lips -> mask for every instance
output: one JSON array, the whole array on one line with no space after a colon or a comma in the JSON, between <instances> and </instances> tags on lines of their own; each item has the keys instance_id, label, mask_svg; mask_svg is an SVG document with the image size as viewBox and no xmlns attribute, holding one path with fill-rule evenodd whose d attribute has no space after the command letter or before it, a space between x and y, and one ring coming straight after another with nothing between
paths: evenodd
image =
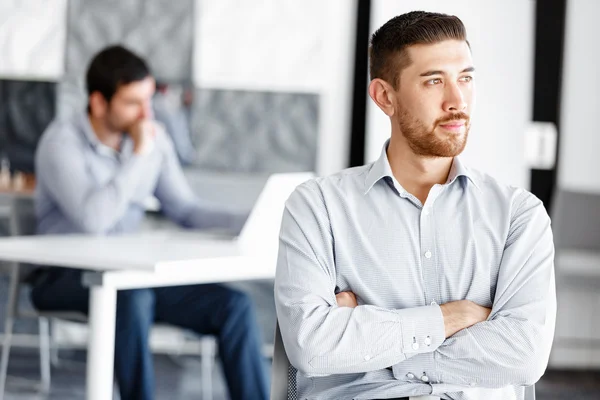
<instances>
[{"instance_id":1,"label":"lips","mask_svg":"<svg viewBox=\"0 0 600 400\"><path fill-rule=\"evenodd\" d=\"M441 125L442 127L451 128L456 128L464 126L464 123L460 123L456 124L445 124Z\"/></svg>"},{"instance_id":2,"label":"lips","mask_svg":"<svg viewBox=\"0 0 600 400\"><path fill-rule=\"evenodd\" d=\"M465 125L465 122L461 121L453 121L445 124L440 124L439 126L446 130L447 130L454 132L460 132Z\"/></svg>"}]
</instances>

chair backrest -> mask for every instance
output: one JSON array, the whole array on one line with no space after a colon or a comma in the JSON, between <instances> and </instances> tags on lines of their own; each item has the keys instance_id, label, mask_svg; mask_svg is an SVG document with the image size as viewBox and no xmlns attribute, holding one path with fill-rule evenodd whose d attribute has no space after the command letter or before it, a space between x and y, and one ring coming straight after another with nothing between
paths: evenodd
<instances>
[{"instance_id":1,"label":"chair backrest","mask_svg":"<svg viewBox=\"0 0 600 400\"><path fill-rule=\"evenodd\" d=\"M271 389L270 400L297 400L296 374L296 370L290 363L285 351L278 323L276 325L272 370Z\"/></svg>"},{"instance_id":2,"label":"chair backrest","mask_svg":"<svg viewBox=\"0 0 600 400\"><path fill-rule=\"evenodd\" d=\"M11 236L16 236L35 235L37 228L37 221L35 213L35 207L34 198L27 196L14 196L12 203L12 208L10 222Z\"/></svg>"},{"instance_id":3,"label":"chair backrest","mask_svg":"<svg viewBox=\"0 0 600 400\"><path fill-rule=\"evenodd\" d=\"M552 224L555 246L558 249L570 248L570 249L593 250L600 250L600 195L598 194L570 191L562 189L559 189L555 192L552 209Z\"/></svg>"},{"instance_id":4,"label":"chair backrest","mask_svg":"<svg viewBox=\"0 0 600 400\"><path fill-rule=\"evenodd\" d=\"M37 220L35 212L35 205L33 197L27 196L15 196L12 201L10 221L10 232L11 236L24 236L35 235L37 230ZM32 271L38 268L38 266L21 263L19 270L19 281L26 281Z\"/></svg>"},{"instance_id":5,"label":"chair backrest","mask_svg":"<svg viewBox=\"0 0 600 400\"><path fill-rule=\"evenodd\" d=\"M536 400L535 387L535 385L532 385L525 388L525 393L524 400Z\"/></svg>"}]
</instances>

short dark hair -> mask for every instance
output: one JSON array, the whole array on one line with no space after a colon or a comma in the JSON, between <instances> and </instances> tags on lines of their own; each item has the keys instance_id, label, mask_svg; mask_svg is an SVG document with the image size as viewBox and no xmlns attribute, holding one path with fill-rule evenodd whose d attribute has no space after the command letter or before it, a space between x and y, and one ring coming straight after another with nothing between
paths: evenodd
<instances>
[{"instance_id":1,"label":"short dark hair","mask_svg":"<svg viewBox=\"0 0 600 400\"><path fill-rule=\"evenodd\" d=\"M105 48L95 55L89 65L86 76L86 84L88 96L97 91L101 93L105 99L109 102L121 85L125 85L135 81L140 81L151 75L150 69L143 59L131 51L120 45L116 45Z\"/></svg>"},{"instance_id":2,"label":"short dark hair","mask_svg":"<svg viewBox=\"0 0 600 400\"><path fill-rule=\"evenodd\" d=\"M466 30L461 20L455 16L438 13L419 11L413 11L393 18L380 27L372 36L369 50L370 56L370 73L371 79L380 78L389 83L396 89L399 83L399 71L411 64L406 49L410 46L420 44L432 44L447 40L462 40L468 43L466 35Z\"/></svg>"}]
</instances>

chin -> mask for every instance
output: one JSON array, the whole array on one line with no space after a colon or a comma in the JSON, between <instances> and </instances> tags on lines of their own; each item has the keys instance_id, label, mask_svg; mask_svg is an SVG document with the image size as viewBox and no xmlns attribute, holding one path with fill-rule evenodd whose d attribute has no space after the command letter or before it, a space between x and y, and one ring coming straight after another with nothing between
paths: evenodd
<instances>
[{"instance_id":1,"label":"chin","mask_svg":"<svg viewBox=\"0 0 600 400\"><path fill-rule=\"evenodd\" d=\"M460 155L464 150L466 146L466 143L462 143L458 144L458 143L451 149L449 149L450 157L454 157Z\"/></svg>"},{"instance_id":2,"label":"chin","mask_svg":"<svg viewBox=\"0 0 600 400\"><path fill-rule=\"evenodd\" d=\"M446 137L450 136L451 137L460 137L464 136L467 132L467 131L464 126L458 131L456 131L445 129L441 127L437 127L437 135L439 136Z\"/></svg>"}]
</instances>

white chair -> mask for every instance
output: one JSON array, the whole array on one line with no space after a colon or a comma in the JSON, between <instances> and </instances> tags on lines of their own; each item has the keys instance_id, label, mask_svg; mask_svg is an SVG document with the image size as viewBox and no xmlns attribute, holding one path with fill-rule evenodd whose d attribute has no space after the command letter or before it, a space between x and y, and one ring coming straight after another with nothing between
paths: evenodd
<instances>
[{"instance_id":1,"label":"white chair","mask_svg":"<svg viewBox=\"0 0 600 400\"><path fill-rule=\"evenodd\" d=\"M50 322L56 320L64 320L87 323L87 316L83 314L74 312L46 312L27 310L22 310L18 303L21 291L34 267L30 265L22 265L18 263L11 263L9 272L10 280L5 321L5 328L0 365L0 400L4 398L10 351L12 343L14 320L20 318L37 319L39 327L40 384L39 388L42 393L48 393L51 385L51 362L58 364L58 349L52 345L52 338L50 332ZM14 197L10 219L10 226L11 236L35 235L37 225L33 199L29 197ZM200 343L201 374L202 384L202 400L212 400L212 373L215 363L214 337L208 336L202 336L198 339ZM161 325L162 330L179 329L171 326Z\"/></svg>"},{"instance_id":2,"label":"white chair","mask_svg":"<svg viewBox=\"0 0 600 400\"><path fill-rule=\"evenodd\" d=\"M271 389L270 400L297 400L296 372L296 368L291 365L285 351L278 323L277 322L276 327L272 371ZM535 385L525 388L525 400L535 400Z\"/></svg>"},{"instance_id":3,"label":"white chair","mask_svg":"<svg viewBox=\"0 0 600 400\"><path fill-rule=\"evenodd\" d=\"M296 368L291 365L287 356L282 340L278 323L277 321L275 330L274 349L273 353L272 370L271 389L270 400L297 400L296 383Z\"/></svg>"},{"instance_id":4,"label":"white chair","mask_svg":"<svg viewBox=\"0 0 600 400\"><path fill-rule=\"evenodd\" d=\"M33 267L29 266L23 266L18 263L11 263L9 273L9 287L4 326L4 339L2 345L2 357L0 363L0 399L3 399L5 390L8 365L12 341L14 322L16 318L34 318L38 320L39 336L40 374L41 379L39 388L42 393L49 392L51 383L50 364L50 338L49 317L58 317L58 314L47 315L35 312L23 310L18 306L21 289ZM36 226L33 199L26 197L13 197L9 222L11 235L30 235L35 234ZM81 318L81 315L72 313L61 313L59 317L76 319Z\"/></svg>"}]
</instances>

